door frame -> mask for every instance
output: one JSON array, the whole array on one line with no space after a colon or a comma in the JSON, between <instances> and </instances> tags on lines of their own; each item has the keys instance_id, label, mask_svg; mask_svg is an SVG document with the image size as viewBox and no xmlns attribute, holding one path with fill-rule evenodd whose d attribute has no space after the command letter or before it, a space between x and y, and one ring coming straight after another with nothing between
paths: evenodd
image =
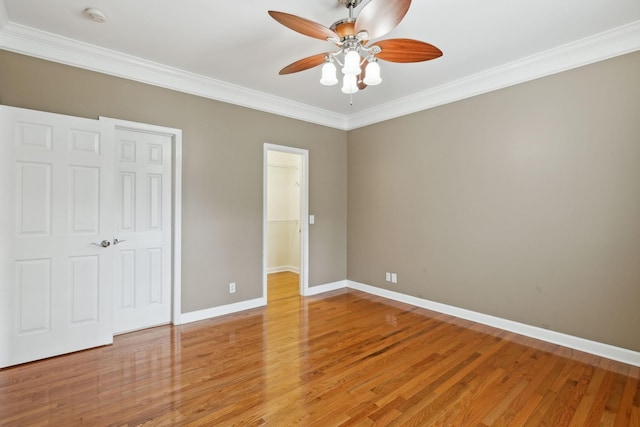
<instances>
[{"instance_id":1,"label":"door frame","mask_svg":"<svg viewBox=\"0 0 640 427\"><path fill-rule=\"evenodd\" d=\"M180 129L148 124L100 116L98 120L111 124L114 130L119 129L159 134L171 137L173 158L172 167L172 239L171 243L172 249L172 275L171 279L172 295L172 324L177 325L181 324L181 245L182 237L181 232L182 190L182 130Z\"/></svg>"},{"instance_id":2,"label":"door frame","mask_svg":"<svg viewBox=\"0 0 640 427\"><path fill-rule=\"evenodd\" d=\"M264 143L263 154L263 297L266 304L267 300L267 227L268 223L267 212L267 198L268 188L267 184L268 170L268 151L274 151L298 155L302 156L300 175L300 231L300 277L299 294L303 296L308 295L309 248L309 241L308 237L309 229L308 217L309 207L309 150L297 148L269 143Z\"/></svg>"}]
</instances>

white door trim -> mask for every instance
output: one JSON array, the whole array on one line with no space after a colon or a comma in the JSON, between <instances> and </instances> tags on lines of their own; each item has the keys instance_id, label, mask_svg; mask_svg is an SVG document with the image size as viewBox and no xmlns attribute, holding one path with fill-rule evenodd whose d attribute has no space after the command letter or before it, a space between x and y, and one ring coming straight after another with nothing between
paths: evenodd
<instances>
[{"instance_id":1,"label":"white door trim","mask_svg":"<svg viewBox=\"0 0 640 427\"><path fill-rule=\"evenodd\" d=\"M173 262L172 269L172 322L175 326L181 324L181 216L182 204L181 199L182 177L182 130L179 129L111 118L100 116L99 120L110 124L115 128L137 131L149 132L172 136L173 163L172 214L172 258Z\"/></svg>"},{"instance_id":2,"label":"white door trim","mask_svg":"<svg viewBox=\"0 0 640 427\"><path fill-rule=\"evenodd\" d=\"M301 205L300 212L300 224L301 228L300 245L301 254L300 259L301 263L300 268L300 294L304 296L308 295L309 248L308 241L309 227L308 229L309 179L309 150L267 143L264 143L263 156L263 299L267 302L267 185L268 163L268 151L275 151L293 154L302 156L300 192Z\"/></svg>"}]
</instances>

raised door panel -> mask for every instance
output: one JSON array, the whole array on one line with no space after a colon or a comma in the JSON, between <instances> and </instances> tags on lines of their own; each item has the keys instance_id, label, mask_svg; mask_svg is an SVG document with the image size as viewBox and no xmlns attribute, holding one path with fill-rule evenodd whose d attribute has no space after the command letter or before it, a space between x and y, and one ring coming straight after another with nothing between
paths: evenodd
<instances>
[{"instance_id":1,"label":"raised door panel","mask_svg":"<svg viewBox=\"0 0 640 427\"><path fill-rule=\"evenodd\" d=\"M99 156L101 149L100 133L97 132L75 129L69 129L69 150L73 152L84 153Z\"/></svg>"},{"instance_id":2,"label":"raised door panel","mask_svg":"<svg viewBox=\"0 0 640 427\"><path fill-rule=\"evenodd\" d=\"M149 304L163 304L163 298L162 292L163 288L163 260L162 247L158 248L150 248L148 251L148 257L149 261L148 265L149 289L149 296L148 298Z\"/></svg>"},{"instance_id":3,"label":"raised door panel","mask_svg":"<svg viewBox=\"0 0 640 427\"><path fill-rule=\"evenodd\" d=\"M16 162L16 204L17 234L24 237L33 236L49 236L51 233L51 225L52 203L51 197L52 183L51 164L23 162Z\"/></svg>"},{"instance_id":4,"label":"raised door panel","mask_svg":"<svg viewBox=\"0 0 640 427\"><path fill-rule=\"evenodd\" d=\"M97 167L92 167L70 166L69 171L68 197L69 203L69 231L73 234L92 234L97 235L100 230L100 222L101 202L100 185L101 170Z\"/></svg>"},{"instance_id":5,"label":"raised door panel","mask_svg":"<svg viewBox=\"0 0 640 427\"><path fill-rule=\"evenodd\" d=\"M135 172L120 172L119 202L117 215L119 222L119 229L123 232L135 232L136 228L136 176Z\"/></svg>"},{"instance_id":6,"label":"raised door panel","mask_svg":"<svg viewBox=\"0 0 640 427\"><path fill-rule=\"evenodd\" d=\"M148 182L148 187L146 193L148 196L148 205L146 206L147 218L148 218L147 225L148 230L159 231L157 230L162 230L163 222L163 187L162 182L163 176L159 174L148 174L147 178Z\"/></svg>"},{"instance_id":7,"label":"raised door panel","mask_svg":"<svg viewBox=\"0 0 640 427\"><path fill-rule=\"evenodd\" d=\"M70 313L70 324L73 325L90 322L99 322L100 293L99 290L101 278L100 279L99 258L96 254L88 256L79 256L69 257L70 285L70 291L69 295L70 299L68 306L71 308Z\"/></svg>"},{"instance_id":8,"label":"raised door panel","mask_svg":"<svg viewBox=\"0 0 640 427\"><path fill-rule=\"evenodd\" d=\"M131 309L135 307L136 261L136 250L123 250L118 254L119 260L117 264L119 268L116 273L115 290L116 288L115 309L118 310Z\"/></svg>"},{"instance_id":9,"label":"raised door panel","mask_svg":"<svg viewBox=\"0 0 640 427\"><path fill-rule=\"evenodd\" d=\"M52 148L53 134L53 126L38 123L19 121L15 123L15 141L18 146L28 147L49 150Z\"/></svg>"},{"instance_id":10,"label":"raised door panel","mask_svg":"<svg viewBox=\"0 0 640 427\"><path fill-rule=\"evenodd\" d=\"M51 303L52 281L52 259L38 259L36 260L19 260L15 262L16 272L16 278L15 282L16 290L16 299L15 304L17 324L17 335L40 333L50 330L51 324Z\"/></svg>"}]
</instances>

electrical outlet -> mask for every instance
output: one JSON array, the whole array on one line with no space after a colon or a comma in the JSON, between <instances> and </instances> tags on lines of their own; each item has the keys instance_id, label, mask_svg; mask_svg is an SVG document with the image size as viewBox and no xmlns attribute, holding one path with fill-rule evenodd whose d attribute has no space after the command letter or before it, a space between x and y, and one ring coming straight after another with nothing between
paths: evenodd
<instances>
[{"instance_id":1,"label":"electrical outlet","mask_svg":"<svg viewBox=\"0 0 640 427\"><path fill-rule=\"evenodd\" d=\"M397 273L391 273L391 282L393 283L397 283Z\"/></svg>"},{"instance_id":2,"label":"electrical outlet","mask_svg":"<svg viewBox=\"0 0 640 427\"><path fill-rule=\"evenodd\" d=\"M386 281L389 282L391 281L391 274L390 272L386 272L385 275Z\"/></svg>"},{"instance_id":3,"label":"electrical outlet","mask_svg":"<svg viewBox=\"0 0 640 427\"><path fill-rule=\"evenodd\" d=\"M233 282L229 284L229 293L235 293L236 291L236 284L237 283Z\"/></svg>"}]
</instances>

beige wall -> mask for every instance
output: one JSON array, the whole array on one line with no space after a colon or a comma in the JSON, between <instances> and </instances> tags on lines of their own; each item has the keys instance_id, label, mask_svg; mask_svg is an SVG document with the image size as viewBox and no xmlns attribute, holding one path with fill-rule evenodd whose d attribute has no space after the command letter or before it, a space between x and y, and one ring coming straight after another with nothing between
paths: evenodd
<instances>
[{"instance_id":1,"label":"beige wall","mask_svg":"<svg viewBox=\"0 0 640 427\"><path fill-rule=\"evenodd\" d=\"M346 278L351 280L635 350L640 351L640 80L640 52L353 131L348 133L113 77L0 51L0 104L93 118L105 116L180 128L184 130L183 222L183 312L189 312L261 296L262 234L262 142L268 142L310 149L310 213L316 214L316 224L310 227L310 284L314 286ZM384 281L384 271L398 272L399 284L391 285ZM236 280L239 292L229 296L226 284ZM347 165L349 190L347 235Z\"/></svg>"},{"instance_id":2,"label":"beige wall","mask_svg":"<svg viewBox=\"0 0 640 427\"><path fill-rule=\"evenodd\" d=\"M348 279L597 341L640 351L640 53L635 53L353 131L348 133ZM385 271L398 272L398 285L387 284Z\"/></svg>"},{"instance_id":3,"label":"beige wall","mask_svg":"<svg viewBox=\"0 0 640 427\"><path fill-rule=\"evenodd\" d=\"M183 129L183 243L182 311L188 312L260 297L262 293L263 143L268 142L310 150L310 211L316 215L316 225L310 227L310 254L309 285L313 286L346 279L346 133L341 131L135 82L6 52L0 50L0 104L91 118L104 116ZM228 282L237 282L237 293L228 294Z\"/></svg>"}]
</instances>

